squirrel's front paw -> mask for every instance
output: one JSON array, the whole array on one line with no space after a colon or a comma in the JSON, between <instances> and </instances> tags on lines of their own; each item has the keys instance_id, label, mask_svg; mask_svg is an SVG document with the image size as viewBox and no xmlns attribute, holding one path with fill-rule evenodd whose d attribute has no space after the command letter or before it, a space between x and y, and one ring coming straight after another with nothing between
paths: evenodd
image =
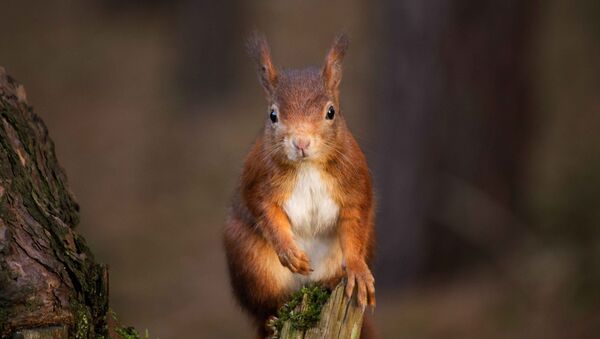
<instances>
[{"instance_id":1,"label":"squirrel's front paw","mask_svg":"<svg viewBox=\"0 0 600 339\"><path fill-rule=\"evenodd\" d=\"M348 297L351 297L356 284L357 292L357 298L359 306L365 307L367 303L374 308L376 303L375 298L374 278L369 268L363 260L357 260L346 263L346 274L348 279L345 292Z\"/></svg>"},{"instance_id":2,"label":"squirrel's front paw","mask_svg":"<svg viewBox=\"0 0 600 339\"><path fill-rule=\"evenodd\" d=\"M278 256L281 263L284 266L294 273L299 273L304 275L308 275L311 271L309 259L305 253L294 245L295 246L288 246L277 251Z\"/></svg>"}]
</instances>

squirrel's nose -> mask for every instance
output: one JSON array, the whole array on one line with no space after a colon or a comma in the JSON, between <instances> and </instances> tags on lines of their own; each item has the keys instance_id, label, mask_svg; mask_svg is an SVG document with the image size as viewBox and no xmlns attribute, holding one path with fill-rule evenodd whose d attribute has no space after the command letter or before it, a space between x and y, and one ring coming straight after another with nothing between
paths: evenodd
<instances>
[{"instance_id":1,"label":"squirrel's nose","mask_svg":"<svg viewBox=\"0 0 600 339\"><path fill-rule=\"evenodd\" d=\"M292 141L293 145L299 150L303 151L307 150L310 145L310 138L306 137L295 137Z\"/></svg>"}]
</instances>

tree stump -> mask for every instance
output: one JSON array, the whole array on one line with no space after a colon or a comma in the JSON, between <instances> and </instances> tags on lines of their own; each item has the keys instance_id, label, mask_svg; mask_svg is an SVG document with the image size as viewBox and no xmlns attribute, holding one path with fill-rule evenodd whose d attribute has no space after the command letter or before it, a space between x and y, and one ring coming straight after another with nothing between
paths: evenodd
<instances>
[{"instance_id":1,"label":"tree stump","mask_svg":"<svg viewBox=\"0 0 600 339\"><path fill-rule=\"evenodd\" d=\"M345 283L341 282L333 291L321 311L320 318L317 325L306 330L300 330L295 328L291 320L284 321L280 335L279 333L277 338L284 339L336 339L340 338L357 339L360 337L362 323L363 319L364 309L358 306L356 299L356 291L352 298L348 298L345 293ZM302 303L296 308L295 312L302 312L308 307L305 294Z\"/></svg>"},{"instance_id":2,"label":"tree stump","mask_svg":"<svg viewBox=\"0 0 600 339\"><path fill-rule=\"evenodd\" d=\"M56 158L53 141L49 138L46 126L27 103L25 91L0 66L0 338L95 338L107 336L106 316L108 305L106 268L95 261L83 238L73 230L79 221L78 205L68 187L66 177Z\"/></svg>"}]
</instances>

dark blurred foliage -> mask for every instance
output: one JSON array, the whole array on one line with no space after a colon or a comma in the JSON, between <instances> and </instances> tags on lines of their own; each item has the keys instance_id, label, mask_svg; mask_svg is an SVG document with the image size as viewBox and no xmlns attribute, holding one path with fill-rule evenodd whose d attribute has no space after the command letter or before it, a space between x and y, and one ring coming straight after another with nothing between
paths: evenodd
<instances>
[{"instance_id":1,"label":"dark blurred foliage","mask_svg":"<svg viewBox=\"0 0 600 339\"><path fill-rule=\"evenodd\" d=\"M591 0L510 1L438 0L296 2L275 0L257 2L176 0L76 1L65 0L49 2L8 0L0 2L0 65L27 87L29 101L46 122L83 212L80 229L101 261L110 264L111 304L122 320L161 338L220 337L249 337L247 324L230 295L220 238L221 228L244 154L261 127L266 107L253 67L244 52L244 39L254 28L267 33L276 63L287 68L320 63L334 35L343 29L353 38L342 81L342 105L350 126L369 159L377 187L379 244L375 267L379 298L375 317L382 338L594 338L600 331L600 138L600 4Z\"/></svg>"}]
</instances>

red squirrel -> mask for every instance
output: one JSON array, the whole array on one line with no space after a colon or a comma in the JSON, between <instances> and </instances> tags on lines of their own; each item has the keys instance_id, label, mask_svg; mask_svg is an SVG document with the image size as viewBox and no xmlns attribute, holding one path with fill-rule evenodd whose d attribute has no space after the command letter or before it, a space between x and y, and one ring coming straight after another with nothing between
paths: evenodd
<instances>
[{"instance_id":1,"label":"red squirrel","mask_svg":"<svg viewBox=\"0 0 600 339\"><path fill-rule=\"evenodd\" d=\"M356 286L358 304L375 306L374 278L369 267L374 247L374 202L370 174L364 154L346 125L340 104L339 89L342 73L342 61L348 46L348 38L344 35L338 35L328 53L323 67L286 70L275 68L266 39L261 35L255 34L248 40L248 50L258 67L258 73L268 104L263 130L249 151L224 231L224 241L231 283L236 297L243 308L254 318L259 338L268 336L265 323L293 292L309 282L317 282L329 287L336 286L344 276L348 279L346 294L351 296ZM362 338L368 337L369 326L365 320Z\"/></svg>"}]
</instances>

